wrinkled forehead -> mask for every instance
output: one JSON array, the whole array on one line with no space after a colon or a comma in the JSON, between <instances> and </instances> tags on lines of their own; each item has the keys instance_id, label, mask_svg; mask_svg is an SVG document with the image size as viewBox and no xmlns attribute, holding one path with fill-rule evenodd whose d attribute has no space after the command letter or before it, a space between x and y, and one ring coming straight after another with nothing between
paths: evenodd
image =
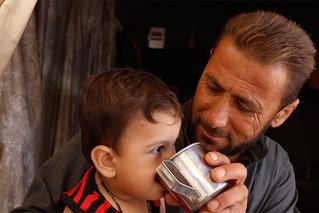
<instances>
[{"instance_id":1,"label":"wrinkled forehead","mask_svg":"<svg viewBox=\"0 0 319 213\"><path fill-rule=\"evenodd\" d=\"M233 45L232 40L227 38L220 41L219 45L213 51L207 65L204 70L202 77L210 83L219 84L226 91L232 90L258 99L262 102L271 100L280 102L282 97L284 96L285 91L288 81L288 73L285 66L281 64L267 65L260 63L239 50Z\"/></svg>"}]
</instances>

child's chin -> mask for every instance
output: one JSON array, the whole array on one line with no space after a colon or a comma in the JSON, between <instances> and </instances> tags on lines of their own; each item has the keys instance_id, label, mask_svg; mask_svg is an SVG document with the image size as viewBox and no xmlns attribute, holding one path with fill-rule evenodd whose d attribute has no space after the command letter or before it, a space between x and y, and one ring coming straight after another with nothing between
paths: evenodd
<instances>
[{"instance_id":1,"label":"child's chin","mask_svg":"<svg viewBox=\"0 0 319 213\"><path fill-rule=\"evenodd\" d=\"M159 184L158 183L159 187L159 192L160 190L162 194L165 194L167 191L164 187L163 185Z\"/></svg>"},{"instance_id":2,"label":"child's chin","mask_svg":"<svg viewBox=\"0 0 319 213\"><path fill-rule=\"evenodd\" d=\"M162 198L167 192L161 185L160 188L159 187L157 191L155 195L155 193L153 193L151 201L152 200L158 200Z\"/></svg>"}]
</instances>

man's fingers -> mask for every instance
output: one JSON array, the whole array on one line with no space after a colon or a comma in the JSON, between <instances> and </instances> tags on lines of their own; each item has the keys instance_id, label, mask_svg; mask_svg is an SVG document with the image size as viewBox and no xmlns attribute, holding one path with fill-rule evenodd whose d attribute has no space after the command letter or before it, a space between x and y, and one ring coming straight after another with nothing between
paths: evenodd
<instances>
[{"instance_id":1,"label":"man's fingers","mask_svg":"<svg viewBox=\"0 0 319 213\"><path fill-rule=\"evenodd\" d=\"M243 183L247 175L247 171L245 167L242 164L238 163L233 163L231 164L225 164L214 168L211 173L212 177L212 179L216 182L222 182L230 180L237 180L238 183Z\"/></svg>"},{"instance_id":2,"label":"man's fingers","mask_svg":"<svg viewBox=\"0 0 319 213\"><path fill-rule=\"evenodd\" d=\"M205 159L208 164L213 167L220 166L220 165L229 164L230 162L229 158L226 156L218 152L212 151L214 152L210 152L205 155Z\"/></svg>"},{"instance_id":3,"label":"man's fingers","mask_svg":"<svg viewBox=\"0 0 319 213\"><path fill-rule=\"evenodd\" d=\"M205 159L208 164L212 167L211 176L214 182L229 182L227 188L214 198L210 201L207 204L200 212L220 212L224 213L231 212L245 212L247 207L248 191L247 187L244 185L244 181L247 175L247 171L243 164L237 163L231 163L228 157L218 152L210 152L205 155ZM165 194L165 201L170 205L174 206L179 205L177 201L169 194Z\"/></svg>"},{"instance_id":4,"label":"man's fingers","mask_svg":"<svg viewBox=\"0 0 319 213\"><path fill-rule=\"evenodd\" d=\"M239 208L237 209L241 209L246 206L248 197L248 190L246 186L242 184L240 184L231 188L215 197L213 200L208 203L207 202L206 209L210 212L212 212L224 210L228 209L229 210ZM232 212L234 211L229 211Z\"/></svg>"},{"instance_id":5,"label":"man's fingers","mask_svg":"<svg viewBox=\"0 0 319 213\"><path fill-rule=\"evenodd\" d=\"M218 152L210 152L205 155L205 159L208 164L213 168L211 172L211 176L214 182L227 182L228 184L227 188L214 198L210 201L207 204L200 212L215 212L222 213L245 212L247 207L248 193L248 189L244 184L247 174L247 169L240 163L231 163L228 157Z\"/></svg>"}]
</instances>

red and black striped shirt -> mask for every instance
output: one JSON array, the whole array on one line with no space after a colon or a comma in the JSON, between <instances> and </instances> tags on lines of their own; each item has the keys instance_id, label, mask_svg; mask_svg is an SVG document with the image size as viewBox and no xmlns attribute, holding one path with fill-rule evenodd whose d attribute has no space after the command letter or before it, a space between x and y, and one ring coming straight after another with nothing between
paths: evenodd
<instances>
[{"instance_id":1,"label":"red and black striped shirt","mask_svg":"<svg viewBox=\"0 0 319 213\"><path fill-rule=\"evenodd\" d=\"M84 213L82 212L91 213L118 213L118 211L106 200L102 194L98 189L97 185L94 178L95 170L92 166L85 174L81 181L74 187L70 191L62 193L60 200L62 202L71 209L74 213ZM160 200L155 201L148 201L152 213L160 213Z\"/></svg>"}]
</instances>

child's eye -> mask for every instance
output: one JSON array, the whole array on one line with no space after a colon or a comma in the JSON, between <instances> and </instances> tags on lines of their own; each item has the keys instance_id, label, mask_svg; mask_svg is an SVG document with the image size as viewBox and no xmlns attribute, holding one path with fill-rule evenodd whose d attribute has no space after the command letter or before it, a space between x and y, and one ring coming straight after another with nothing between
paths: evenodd
<instances>
[{"instance_id":1,"label":"child's eye","mask_svg":"<svg viewBox=\"0 0 319 213\"><path fill-rule=\"evenodd\" d=\"M157 147L151 150L151 154L152 153L156 154L161 152L164 147L165 146L160 146L158 147Z\"/></svg>"}]
</instances>

